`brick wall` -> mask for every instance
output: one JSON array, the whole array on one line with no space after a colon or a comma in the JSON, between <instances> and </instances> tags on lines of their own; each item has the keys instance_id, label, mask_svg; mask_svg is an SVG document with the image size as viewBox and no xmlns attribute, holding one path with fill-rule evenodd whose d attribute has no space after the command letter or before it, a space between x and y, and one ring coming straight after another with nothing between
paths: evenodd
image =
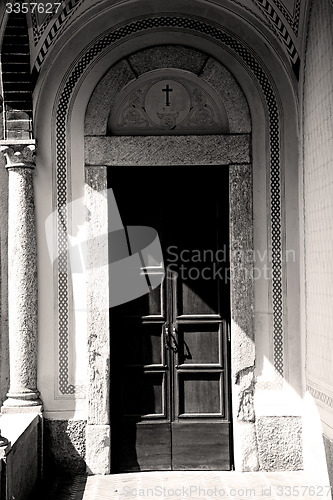
<instances>
[{"instance_id":1,"label":"brick wall","mask_svg":"<svg viewBox=\"0 0 333 500\"><path fill-rule=\"evenodd\" d=\"M333 436L333 261L333 28L333 6L330 0L313 0L309 21L305 60L303 99L303 154L304 247L305 271L305 314L306 350L306 377L309 391L316 399L325 430L331 427Z\"/></svg>"}]
</instances>

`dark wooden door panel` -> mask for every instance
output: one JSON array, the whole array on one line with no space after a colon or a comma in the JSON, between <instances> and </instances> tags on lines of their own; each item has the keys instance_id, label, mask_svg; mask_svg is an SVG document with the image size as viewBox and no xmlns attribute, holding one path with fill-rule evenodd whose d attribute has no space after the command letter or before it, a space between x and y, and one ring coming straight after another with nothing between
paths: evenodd
<instances>
[{"instance_id":1,"label":"dark wooden door panel","mask_svg":"<svg viewBox=\"0 0 333 500\"><path fill-rule=\"evenodd\" d=\"M154 423L124 422L115 432L119 433L119 447L116 468L120 471L126 471L130 472L139 471L162 470L171 470L171 432L170 423L160 423L157 425Z\"/></svg>"},{"instance_id":2,"label":"dark wooden door panel","mask_svg":"<svg viewBox=\"0 0 333 500\"><path fill-rule=\"evenodd\" d=\"M178 324L178 328L179 350L178 355L179 365L185 364L185 366L199 364L214 364L219 366L223 366L222 348L219 322L213 323L200 323L194 322L192 323L185 323Z\"/></svg>"},{"instance_id":3,"label":"dark wooden door panel","mask_svg":"<svg viewBox=\"0 0 333 500\"><path fill-rule=\"evenodd\" d=\"M203 418L212 416L217 417L224 417L223 394L223 380L221 372L199 372L181 371L177 370L179 404L178 402L179 412L177 416L180 418L201 416L199 417ZM208 426L211 423L207 422Z\"/></svg>"},{"instance_id":4,"label":"dark wooden door panel","mask_svg":"<svg viewBox=\"0 0 333 500\"><path fill-rule=\"evenodd\" d=\"M189 422L185 423L175 422L172 425L172 444L173 458L172 462L173 470L230 470L230 444L229 446L230 433L229 424L222 422L210 422L209 426L205 423Z\"/></svg>"},{"instance_id":5,"label":"dark wooden door panel","mask_svg":"<svg viewBox=\"0 0 333 500\"><path fill-rule=\"evenodd\" d=\"M178 321L177 334L178 352L176 357L174 394L176 407L175 419L179 419L200 416L209 426L211 417L228 420L228 390L226 369L227 365L227 327L226 322L214 320L209 322L207 318L203 321L199 321L194 318L183 323Z\"/></svg>"},{"instance_id":6,"label":"dark wooden door panel","mask_svg":"<svg viewBox=\"0 0 333 500\"><path fill-rule=\"evenodd\" d=\"M166 417L166 402L165 373L158 371L146 370L136 367L127 370L123 375L124 380L123 389L123 416L130 418L141 418Z\"/></svg>"},{"instance_id":7,"label":"dark wooden door panel","mask_svg":"<svg viewBox=\"0 0 333 500\"><path fill-rule=\"evenodd\" d=\"M162 245L166 274L163 284L144 296L111 310L112 383L111 390L113 429L113 448L116 464L113 468L118 471L188 469L230 470L230 424L228 346L227 327L229 320L229 282L227 278L229 217L228 210L228 169L219 167L204 167L178 168L175 182L171 185L168 169L161 167L140 169L113 169L110 181L125 226L146 225L156 229Z\"/></svg>"}]
</instances>

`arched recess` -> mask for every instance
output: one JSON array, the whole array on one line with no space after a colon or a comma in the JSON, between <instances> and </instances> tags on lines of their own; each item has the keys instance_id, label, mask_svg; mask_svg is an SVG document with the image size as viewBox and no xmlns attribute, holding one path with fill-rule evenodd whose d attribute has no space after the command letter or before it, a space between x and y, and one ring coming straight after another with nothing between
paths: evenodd
<instances>
[{"instance_id":1,"label":"arched recess","mask_svg":"<svg viewBox=\"0 0 333 500\"><path fill-rule=\"evenodd\" d=\"M112 166L137 167L154 166L159 177L159 166L170 166L169 175L177 182L176 169L186 165L206 165L201 174L209 180L209 167L215 165L229 172L230 212L231 283L232 353L232 392L234 396L234 412L238 419L245 422L255 441L253 393L244 407L243 402L244 395L254 383L255 352L253 322L254 300L252 258L243 259L253 253L251 134L251 122L249 109L244 95L237 82L229 71L216 60L199 51L181 46L165 45L146 49L121 60L108 71L94 90L87 109L85 125L85 165L87 192L87 206L90 216L88 239L92 243L89 248L91 259L95 258L95 278L88 292L88 296L96 296L96 288L100 282L102 288L97 295L102 295L107 274L96 276L96 267L101 268L95 255L101 256L101 241L94 247L93 238L106 201L100 197L100 189L105 190L108 175L112 177ZM127 109L137 110L141 119L148 120L149 116L144 113L148 105L128 103L128 96L144 95L144 89L152 87L158 78L174 87L177 78L188 85L193 84L198 93L209 91L214 100L215 112L220 111L217 124L198 124L184 135L182 127L176 120L172 131L166 124L162 130L157 122L149 124L148 132L143 135L140 125L133 126L132 120L121 129L117 118L120 105L120 116L126 116ZM93 312L88 319L89 336L96 336L96 316ZM108 341L109 331L100 331L99 343L105 345ZM247 448L246 455L256 461L255 452ZM107 246L107 227L100 234ZM117 136L113 136L110 123L115 125ZM196 109L195 104L186 116L192 116ZM90 394L95 400L96 386ZM114 88L113 82L118 82L119 90ZM246 371L246 382L241 374ZM131 131L126 135L126 125ZM110 282L109 287L117 286ZM243 465L249 469L252 465Z\"/></svg>"},{"instance_id":2,"label":"arched recess","mask_svg":"<svg viewBox=\"0 0 333 500\"><path fill-rule=\"evenodd\" d=\"M83 165L83 114L93 89L105 71L121 59L124 54L132 54L136 49L159 44L162 39L159 33L146 35L144 31L154 25L164 28L163 41L180 44L180 35L171 31L175 28L187 30L181 37L182 44L195 47L204 42L205 52L223 62L241 82L250 106L253 126L253 139L252 144L254 187L254 248L266 254L262 261L268 260L267 250L274 239L273 251L277 253L273 261L273 288L270 281L262 277L254 282L258 292L254 304L254 316L255 331L264 347L259 347L257 363L264 351L275 366L279 381L288 371L286 340L297 345L297 328L293 330L294 338L287 338L282 331L287 322L297 327L296 314L289 317L283 292L289 272L294 277L296 269L289 270L282 262L286 246L286 237L294 242L296 236L289 229L281 230L286 208L281 206L281 190L282 184L289 190L288 200L294 187L282 183L283 165L280 152L281 125L287 104L294 110L293 98L287 79L276 76L275 83L258 56L236 37L205 20L182 15L175 18L160 16L148 21L134 21L103 34L81 53L56 88L56 99L53 108L53 148L57 170L54 182L58 198L54 200L61 206L67 201L70 164L74 198L84 193L77 187L76 180L82 187ZM101 348L98 344L90 345L89 357L93 357L99 365L91 369L88 396L87 463L94 463L96 449L91 444L98 434L105 437L109 431L109 410L107 402L108 354L107 344ZM257 440L249 438L251 451L242 448L244 441L242 434L254 435L253 416L250 411L240 426L236 420L240 410L239 402L250 400L249 409L253 406L253 378L254 362L253 349L244 350L244 356L235 356L239 364L233 367L235 371L234 381L237 395L241 395L234 404L235 425L239 427L236 444L236 466L240 469L255 469L258 465ZM57 339L60 332L63 355L56 359L61 362L62 388L57 387L57 397L70 402L67 409L72 410L75 391L74 385L70 384L66 356L68 349L69 322L65 311L69 309L66 276L64 282L60 282L56 272L53 279L57 297L66 297L59 306L66 307L57 327ZM295 387L299 387L299 374L297 366L288 378ZM275 85L286 92L283 108ZM282 141L284 148L283 153L290 152L292 139ZM286 125L284 140L295 123L290 123L290 129ZM274 212L273 225L269 229L270 212ZM131 35L133 31L141 33L134 41ZM97 349L103 355L98 358L92 354ZM44 390L47 399L53 400L53 395ZM103 394L98 403L93 393ZM66 150L66 141L70 141L71 151ZM96 373L103 373L101 380L96 380ZM259 193L261 187L267 185L268 190ZM272 385L276 380L267 380L266 385ZM46 142L45 148L51 150L51 144ZM125 41L119 46L118 40L123 37ZM288 173L294 181L295 175L292 171ZM39 127L43 126L45 119L41 119ZM107 470L107 465L102 465L101 470ZM61 197L58 189L62 186ZM298 300L293 296L294 305ZM271 308L270 299L274 302ZM39 109L43 102L41 98Z\"/></svg>"}]
</instances>

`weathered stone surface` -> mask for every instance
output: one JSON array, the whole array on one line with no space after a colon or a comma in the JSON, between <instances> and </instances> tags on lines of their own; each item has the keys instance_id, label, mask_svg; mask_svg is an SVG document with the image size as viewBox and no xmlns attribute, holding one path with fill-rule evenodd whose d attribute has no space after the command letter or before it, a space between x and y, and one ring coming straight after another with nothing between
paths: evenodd
<instances>
[{"instance_id":1,"label":"weathered stone surface","mask_svg":"<svg viewBox=\"0 0 333 500\"><path fill-rule=\"evenodd\" d=\"M230 169L230 245L231 297L233 339L237 358L234 362L234 369L235 373L254 364L254 290L253 275L254 265L253 232L252 181L252 168L248 165L233 165Z\"/></svg>"},{"instance_id":2,"label":"weathered stone surface","mask_svg":"<svg viewBox=\"0 0 333 500\"><path fill-rule=\"evenodd\" d=\"M220 165L234 163L248 163L250 159L250 137L246 135L211 135L193 136L142 136L102 137L85 137L85 151L86 165L152 165Z\"/></svg>"},{"instance_id":3,"label":"weathered stone surface","mask_svg":"<svg viewBox=\"0 0 333 500\"><path fill-rule=\"evenodd\" d=\"M236 378L236 383L239 387L239 391L238 395L239 399L237 417L240 421L255 422L254 401L255 381L254 374L254 364L246 369L239 371Z\"/></svg>"},{"instance_id":4,"label":"weathered stone surface","mask_svg":"<svg viewBox=\"0 0 333 500\"><path fill-rule=\"evenodd\" d=\"M135 78L135 75L129 66L126 60L122 60L111 68L109 72L105 75L97 86L89 102L87 109L85 121L85 135L105 135L107 130L107 123L109 114L112 108L114 100L117 95L125 85Z\"/></svg>"},{"instance_id":5,"label":"weathered stone surface","mask_svg":"<svg viewBox=\"0 0 333 500\"><path fill-rule=\"evenodd\" d=\"M252 201L252 165L231 165L229 174L230 190L230 263L231 285L231 336L233 412L236 418L234 424L237 428L238 435L235 439L237 443L238 469L246 471L258 469L258 455L256 431L254 423L255 419L254 401L255 381L254 307L253 260L253 224Z\"/></svg>"},{"instance_id":6,"label":"weathered stone surface","mask_svg":"<svg viewBox=\"0 0 333 500\"><path fill-rule=\"evenodd\" d=\"M293 416L263 416L256 419L256 427L258 439L259 463L261 470L269 471L280 470L299 470L303 468L302 447L302 426L301 417Z\"/></svg>"},{"instance_id":7,"label":"weathered stone surface","mask_svg":"<svg viewBox=\"0 0 333 500\"><path fill-rule=\"evenodd\" d=\"M57 474L66 475L72 475L85 474L86 471L85 458L86 451L85 446L85 436L86 422L79 420L52 420L44 419L44 453L45 471L46 475L53 475Z\"/></svg>"},{"instance_id":8,"label":"weathered stone surface","mask_svg":"<svg viewBox=\"0 0 333 500\"><path fill-rule=\"evenodd\" d=\"M237 407L233 409L240 421L254 422L255 418L253 401L255 385L254 372L255 362L254 327L254 300L253 277L253 245L252 184L252 173L250 165L232 165L230 169L230 252L231 290L231 306L232 322L231 326L232 346L232 368L233 382L238 395Z\"/></svg>"},{"instance_id":9,"label":"weathered stone surface","mask_svg":"<svg viewBox=\"0 0 333 500\"><path fill-rule=\"evenodd\" d=\"M255 425L254 423L236 421L234 428L234 437L235 455L236 461L235 466L236 470L247 472L252 471L257 471L259 468L258 456L257 439Z\"/></svg>"},{"instance_id":10,"label":"weathered stone surface","mask_svg":"<svg viewBox=\"0 0 333 500\"><path fill-rule=\"evenodd\" d=\"M200 76L211 85L220 95L228 115L230 133L249 133L251 130L251 119L248 105L245 97L235 78L233 76L227 69L214 59L210 58Z\"/></svg>"},{"instance_id":11,"label":"weathered stone surface","mask_svg":"<svg viewBox=\"0 0 333 500\"><path fill-rule=\"evenodd\" d=\"M129 57L129 61L137 74L140 75L146 72L162 68L176 68L190 71L196 74L199 73L202 68L207 57L206 54L191 48L175 45L166 45L151 48L140 51Z\"/></svg>"},{"instance_id":12,"label":"weathered stone surface","mask_svg":"<svg viewBox=\"0 0 333 500\"><path fill-rule=\"evenodd\" d=\"M87 272L87 308L88 330L88 375L89 379L88 388L88 424L109 424L109 388L110 366L109 317L109 289L108 268L106 264L108 260L108 221L107 178L106 167L87 167L85 171L85 203L87 210L87 257L88 261Z\"/></svg>"},{"instance_id":13,"label":"weathered stone surface","mask_svg":"<svg viewBox=\"0 0 333 500\"><path fill-rule=\"evenodd\" d=\"M87 470L88 474L110 474L110 426L106 425L88 425L86 431L87 454L86 458Z\"/></svg>"}]
</instances>

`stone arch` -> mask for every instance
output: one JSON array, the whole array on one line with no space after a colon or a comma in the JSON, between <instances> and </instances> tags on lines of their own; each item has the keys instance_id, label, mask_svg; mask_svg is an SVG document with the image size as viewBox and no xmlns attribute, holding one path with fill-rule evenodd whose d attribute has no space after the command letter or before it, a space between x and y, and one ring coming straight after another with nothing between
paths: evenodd
<instances>
[{"instance_id":1,"label":"stone arch","mask_svg":"<svg viewBox=\"0 0 333 500\"><path fill-rule=\"evenodd\" d=\"M167 165L183 165L185 156L190 163L230 165L230 196L231 268L235 278L231 286L232 304L232 384L234 424L237 434L237 467L251 471L258 467L258 455L256 445L255 417L253 402L255 354L253 315L254 305L254 292L252 280L243 278L242 272L238 272L237 255L253 254L252 186L251 145L250 135L252 130L249 106L242 90L232 73L216 59L195 49L181 46L172 47L164 45L144 49L119 61L107 71L93 91L85 115L85 156L88 210L92 213L99 204L96 192L106 189L108 165L160 165L164 150L169 158ZM200 146L201 154L195 147L195 142L189 142L190 137L179 137L173 141L164 136L156 137L156 143L153 137L133 137L133 129L129 137L112 137L108 132L108 120L118 97L139 80L139 76L149 75L148 69L158 67L167 71L166 64L170 65L171 71L180 70L187 71L190 65L193 74L212 87L219 97L224 107L228 126L223 135L206 135L207 147L202 140ZM253 275L253 261L242 262L242 271L246 271L248 276ZM100 214L89 221L94 228L100 219ZM246 436L248 443L240 450L240 441ZM108 341L107 332L101 341L105 345ZM96 319L92 313L90 323L96 325ZM94 414L97 407L96 397L92 395L94 402ZM91 254L96 255L97 249L91 248ZM235 154L227 154L229 147ZM195 154L191 156L190 149L195 149ZM244 425L239 428L240 420ZM97 293L91 289L91 295ZM93 289L97 285L94 280Z\"/></svg>"},{"instance_id":2,"label":"stone arch","mask_svg":"<svg viewBox=\"0 0 333 500\"><path fill-rule=\"evenodd\" d=\"M255 55L249 47L231 34L209 21L182 15L173 17L165 16L135 20L114 28L102 34L91 44L84 49L73 62L55 93L52 124L55 134L53 146L55 153L54 159L56 203L60 207L66 204L70 192L69 188L72 162L73 171L78 168L78 161L73 156L78 152L78 156L83 162L83 156L79 149L84 144L75 142L76 137L74 130L78 115L82 119L84 112L77 110L80 103L88 101L87 96L92 94L90 79L96 70L102 76L111 65L108 61L113 58L113 63L122 59L124 53L131 54L126 42L133 39L133 33L140 33L140 46L151 46L154 38L148 30L152 28L164 28L163 37L167 37L168 30L183 29L187 32L184 39L188 48L193 37L193 45L197 47L200 36L212 54L220 53L219 59L225 58L228 66L233 66L238 75L242 74L247 83L248 88L246 92L251 111L258 105L256 112L259 116L255 117L255 130L253 155L259 171L255 175L261 175L268 184L268 201L264 195L257 207L261 207L266 215L266 204L274 208L275 220L270 241L274 240L278 258L274 260L273 287L270 292L273 299L273 323L272 328L274 343L273 350L277 371L281 375L286 367L284 360L282 298L282 289L284 285L281 260L283 239L281 223L282 212L281 203L280 123L282 116L278 93L273 80L259 56ZM61 376L59 380L57 397L70 400L74 395L78 395L77 387L69 382L69 372L66 357L68 353L68 340L70 331L68 285L65 277L59 277L56 271L55 281L60 310L57 334L60 349L58 355ZM95 453L91 445L93 433L98 432L98 426L105 427L106 434L109 425L107 404L101 411L93 397L96 386L90 384L88 388L88 398L89 402L87 440L88 458ZM254 367L251 348L243 358L239 357L236 371L239 375L236 384L246 379L248 367L252 375ZM247 452L243 449L240 453L238 468L252 467L242 462ZM107 346L105 346L105 365L94 371L107 374ZM63 250L64 241L59 241L60 254L67 255ZM97 344L88 346L91 352L98 348ZM96 179L91 181L98 185L99 180L96 169ZM71 141L73 145L71 156L68 147ZM266 225L257 231L266 232ZM289 88L288 102L292 101ZM241 389L250 389L251 383ZM265 170L266 161L269 166L266 174ZM103 390L102 381L98 391ZM272 327L268 323L267 332ZM267 283L264 291L268 292ZM282 87L288 86L285 81Z\"/></svg>"},{"instance_id":3,"label":"stone arch","mask_svg":"<svg viewBox=\"0 0 333 500\"><path fill-rule=\"evenodd\" d=\"M219 97L224 106L229 129L228 133L249 133L251 129L250 113L246 99L236 80L230 72L214 58L196 49L178 45L166 45L158 46L144 49L131 55L126 58L122 59L109 69L96 87L89 101L85 117L85 135L106 135L108 114L114 105L117 96L125 88L136 81L137 77L142 77L147 74L147 67L152 71L164 68L180 69L196 76L204 83L211 86ZM172 48L173 58L169 55L171 47ZM108 105L104 106L107 101Z\"/></svg>"}]
</instances>

